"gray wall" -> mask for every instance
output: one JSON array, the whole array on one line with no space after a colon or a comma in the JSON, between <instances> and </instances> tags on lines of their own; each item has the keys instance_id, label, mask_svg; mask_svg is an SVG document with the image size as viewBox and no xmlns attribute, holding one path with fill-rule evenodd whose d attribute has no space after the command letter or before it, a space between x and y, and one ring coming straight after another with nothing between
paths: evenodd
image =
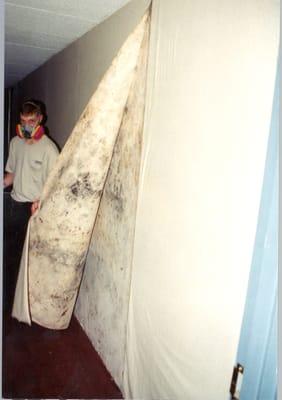
<instances>
[{"instance_id":1,"label":"gray wall","mask_svg":"<svg viewBox=\"0 0 282 400\"><path fill-rule=\"evenodd\" d=\"M16 89L18 93L14 109L18 110L18 103L29 97L38 98L46 103L48 116L47 124L52 138L62 147L70 134L75 124L112 60L127 37L137 24L148 6L150 0L133 0L119 11L52 58L22 81L18 85Z\"/></svg>"}]
</instances>

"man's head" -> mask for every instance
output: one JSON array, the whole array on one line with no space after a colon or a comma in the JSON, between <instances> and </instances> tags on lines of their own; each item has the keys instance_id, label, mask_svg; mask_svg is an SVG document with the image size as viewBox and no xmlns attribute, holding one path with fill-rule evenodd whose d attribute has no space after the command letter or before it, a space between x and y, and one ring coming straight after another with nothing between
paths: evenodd
<instances>
[{"instance_id":1,"label":"man's head","mask_svg":"<svg viewBox=\"0 0 282 400\"><path fill-rule=\"evenodd\" d=\"M39 134L39 130L42 131L43 127L39 128L44 116L43 115L40 105L37 101L27 101L22 104L20 111L20 124L17 128L17 133L22 137L26 139L30 139L34 137Z\"/></svg>"}]
</instances>

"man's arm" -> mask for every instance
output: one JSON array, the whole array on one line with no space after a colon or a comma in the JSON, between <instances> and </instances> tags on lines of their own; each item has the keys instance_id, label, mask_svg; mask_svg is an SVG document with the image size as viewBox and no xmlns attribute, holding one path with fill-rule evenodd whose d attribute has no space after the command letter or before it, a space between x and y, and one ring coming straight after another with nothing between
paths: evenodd
<instances>
[{"instance_id":1,"label":"man's arm","mask_svg":"<svg viewBox=\"0 0 282 400\"><path fill-rule=\"evenodd\" d=\"M7 172L4 176L3 185L4 183L4 188L5 188L13 184L14 178L14 174L9 172Z\"/></svg>"}]
</instances>

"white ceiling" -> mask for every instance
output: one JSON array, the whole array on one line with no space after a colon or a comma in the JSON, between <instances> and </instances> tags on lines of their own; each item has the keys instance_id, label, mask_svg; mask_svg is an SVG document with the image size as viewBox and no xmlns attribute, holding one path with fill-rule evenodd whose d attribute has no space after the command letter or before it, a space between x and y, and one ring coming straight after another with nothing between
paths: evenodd
<instances>
[{"instance_id":1,"label":"white ceiling","mask_svg":"<svg viewBox=\"0 0 282 400\"><path fill-rule=\"evenodd\" d=\"M45 62L51 57L90 30L130 1L131 0L13 0L9 1L5 1L5 88L14 85Z\"/></svg>"}]
</instances>

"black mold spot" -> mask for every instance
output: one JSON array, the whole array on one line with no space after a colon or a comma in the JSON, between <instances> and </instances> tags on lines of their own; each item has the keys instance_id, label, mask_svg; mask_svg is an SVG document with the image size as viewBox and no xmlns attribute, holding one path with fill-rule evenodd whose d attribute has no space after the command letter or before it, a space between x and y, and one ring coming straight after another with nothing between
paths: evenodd
<instances>
[{"instance_id":1,"label":"black mold spot","mask_svg":"<svg viewBox=\"0 0 282 400\"><path fill-rule=\"evenodd\" d=\"M79 183L77 180L77 183L71 186L71 191L76 197L78 194L78 187Z\"/></svg>"},{"instance_id":2,"label":"black mold spot","mask_svg":"<svg viewBox=\"0 0 282 400\"><path fill-rule=\"evenodd\" d=\"M54 294L53 293L50 297L53 299L60 299L61 297L61 296Z\"/></svg>"},{"instance_id":3,"label":"black mold spot","mask_svg":"<svg viewBox=\"0 0 282 400\"><path fill-rule=\"evenodd\" d=\"M52 246L48 241L40 240L34 240L30 242L30 248L34 251L44 255L49 258L51 265L62 264L66 266L67 266L71 265L73 261L71 261L77 259L77 255L75 252L65 251L62 250L56 246L56 247Z\"/></svg>"},{"instance_id":4,"label":"black mold spot","mask_svg":"<svg viewBox=\"0 0 282 400\"><path fill-rule=\"evenodd\" d=\"M124 206L123 191L123 187L121 182L115 182L111 189L107 192L107 195L112 203L117 213L118 214L122 214L124 211Z\"/></svg>"},{"instance_id":5,"label":"black mold spot","mask_svg":"<svg viewBox=\"0 0 282 400\"><path fill-rule=\"evenodd\" d=\"M93 189L90 182L90 176L89 172L84 174L80 174L75 182L69 186L69 191L66 195L66 200L69 201L75 201L79 198L87 198L91 197L98 198L101 194L102 190L93 190Z\"/></svg>"}]
</instances>

